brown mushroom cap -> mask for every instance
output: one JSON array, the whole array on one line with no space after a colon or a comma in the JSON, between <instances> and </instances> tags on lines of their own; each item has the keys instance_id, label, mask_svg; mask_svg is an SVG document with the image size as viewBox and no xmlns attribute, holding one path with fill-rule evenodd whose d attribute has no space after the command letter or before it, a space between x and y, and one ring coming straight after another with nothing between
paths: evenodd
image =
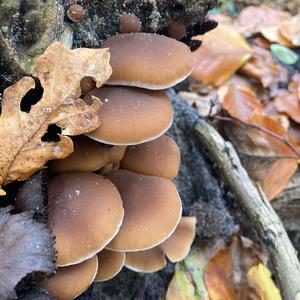
<instances>
[{"instance_id":1,"label":"brown mushroom cap","mask_svg":"<svg viewBox=\"0 0 300 300\"><path fill-rule=\"evenodd\" d=\"M104 281L108 280L112 278L120 272L124 264L125 260L125 252L120 252L112 251L105 249L103 250L97 254L99 263L97 274L94 281L98 282L99 281Z\"/></svg>"},{"instance_id":2,"label":"brown mushroom cap","mask_svg":"<svg viewBox=\"0 0 300 300\"><path fill-rule=\"evenodd\" d=\"M118 251L130 251L145 250L153 247L167 239L174 231L180 219L181 213L181 200L174 184L169 180L163 178L138 174L125 170L116 170L106 176L115 184L121 195L125 212L124 220L119 232L116 236L105 248Z\"/></svg>"},{"instance_id":3,"label":"brown mushroom cap","mask_svg":"<svg viewBox=\"0 0 300 300\"><path fill-rule=\"evenodd\" d=\"M100 175L82 172L71 172L62 174L50 179L48 189L48 224L56 238L55 247L57 251L57 266L63 266L76 264L93 256L104 248L118 232L123 219L124 213L120 196L115 186L107 179Z\"/></svg>"},{"instance_id":4,"label":"brown mushroom cap","mask_svg":"<svg viewBox=\"0 0 300 300\"><path fill-rule=\"evenodd\" d=\"M111 77L106 83L112 85L120 85L133 86L157 90L165 89L175 85L185 79L192 72L193 66L193 62L190 49L184 44L171 38L157 34L145 33L131 33L127 34L121 34L110 37L103 45L104 48L108 48L111 55L110 63L113 70Z\"/></svg>"},{"instance_id":5,"label":"brown mushroom cap","mask_svg":"<svg viewBox=\"0 0 300 300\"><path fill-rule=\"evenodd\" d=\"M78 264L70 266L58 268L56 274L52 277L46 279L41 283L41 287L46 289L58 300L68 300L73 299L82 293L90 286L94 279L96 275L98 267L98 263L97 256L93 256L93 257Z\"/></svg>"},{"instance_id":6,"label":"brown mushroom cap","mask_svg":"<svg viewBox=\"0 0 300 300\"><path fill-rule=\"evenodd\" d=\"M126 255L125 266L132 270L139 272L154 272L160 270L166 266L165 254L171 262L177 262L183 259L188 255L190 248L195 236L196 222L196 217L182 217L176 229L172 235L165 241L157 246L151 249L143 251L131 252L127 252Z\"/></svg>"},{"instance_id":7,"label":"brown mushroom cap","mask_svg":"<svg viewBox=\"0 0 300 300\"><path fill-rule=\"evenodd\" d=\"M177 145L173 139L165 135L149 142L138 145L128 147L126 151L125 155L121 162L120 167L127 170L138 173L146 175L163 177L169 179L173 179L178 173L180 161L180 151Z\"/></svg>"},{"instance_id":8,"label":"brown mushroom cap","mask_svg":"<svg viewBox=\"0 0 300 300\"><path fill-rule=\"evenodd\" d=\"M136 15L132 14L123 14L120 18L120 33L131 33L140 31L141 27L141 22L139 18Z\"/></svg>"},{"instance_id":9,"label":"brown mushroom cap","mask_svg":"<svg viewBox=\"0 0 300 300\"><path fill-rule=\"evenodd\" d=\"M50 170L55 173L60 173L74 171L85 171L92 172L97 170L103 167L108 164L115 164L119 163L125 154L126 146L118 146L108 147L86 137L78 137L73 139L74 148L74 152L70 155L63 159L50 161L49 166Z\"/></svg>"},{"instance_id":10,"label":"brown mushroom cap","mask_svg":"<svg viewBox=\"0 0 300 300\"><path fill-rule=\"evenodd\" d=\"M162 91L151 91L143 89L124 87L105 87L95 89L88 94L99 97L104 104L99 113L100 118L102 123L99 128L92 132L87 134L91 138L104 143L115 145L130 145L142 143L156 138L163 134L171 125L173 117L173 108L166 94Z\"/></svg>"}]
</instances>

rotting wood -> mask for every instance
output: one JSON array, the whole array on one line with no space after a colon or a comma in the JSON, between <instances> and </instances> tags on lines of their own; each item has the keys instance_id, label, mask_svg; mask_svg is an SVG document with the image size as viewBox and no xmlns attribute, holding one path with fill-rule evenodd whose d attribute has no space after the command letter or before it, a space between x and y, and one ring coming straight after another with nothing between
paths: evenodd
<instances>
[{"instance_id":1,"label":"rotting wood","mask_svg":"<svg viewBox=\"0 0 300 300\"><path fill-rule=\"evenodd\" d=\"M261 190L256 187L241 164L240 160L235 150L230 142L226 142L214 128L204 120L200 120L195 128L197 136L202 144L208 151L210 158L217 164L217 168L224 181L232 192L241 207L249 219L262 241L267 247L270 253L271 261L274 268L274 274L279 284L282 295L284 300L300 300L300 264L298 260L296 251L290 241L281 221L271 205L264 196Z\"/></svg>"}]
</instances>

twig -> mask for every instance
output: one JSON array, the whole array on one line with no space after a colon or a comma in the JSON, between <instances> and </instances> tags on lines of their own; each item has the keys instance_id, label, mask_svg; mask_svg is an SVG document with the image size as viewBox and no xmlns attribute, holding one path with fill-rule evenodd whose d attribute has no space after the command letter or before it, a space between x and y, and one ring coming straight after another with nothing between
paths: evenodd
<instances>
[{"instance_id":1,"label":"twig","mask_svg":"<svg viewBox=\"0 0 300 300\"><path fill-rule=\"evenodd\" d=\"M289 141L287 137L278 135L270 130L269 130L258 125L244 122L241 120L232 117L228 117L216 115L214 116L210 116L210 118L223 121L230 122L234 122L243 124L243 125L251 127L267 134L280 141L286 145L291 151L297 155L297 158L300 158L300 153Z\"/></svg>"},{"instance_id":2,"label":"twig","mask_svg":"<svg viewBox=\"0 0 300 300\"><path fill-rule=\"evenodd\" d=\"M224 181L229 187L253 226L261 239L267 247L270 253L271 261L275 271L275 275L280 287L284 300L300 300L300 266L297 255L279 218L269 202L265 198L262 191L259 192L242 166L236 152L231 143L225 141L213 127L203 120L200 120L196 127L196 132L200 141L208 150L212 160L217 163L217 167Z\"/></svg>"}]
</instances>

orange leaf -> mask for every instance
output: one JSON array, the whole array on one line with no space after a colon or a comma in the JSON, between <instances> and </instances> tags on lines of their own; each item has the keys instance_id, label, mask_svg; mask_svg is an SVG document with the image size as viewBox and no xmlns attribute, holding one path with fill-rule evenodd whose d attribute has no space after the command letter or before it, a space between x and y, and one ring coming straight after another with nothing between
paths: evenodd
<instances>
[{"instance_id":1,"label":"orange leaf","mask_svg":"<svg viewBox=\"0 0 300 300\"><path fill-rule=\"evenodd\" d=\"M210 31L204 35L195 36L193 39L198 40L202 40L202 46L193 52L194 64L194 69L192 73L192 77L207 84L218 86L222 84L226 80L250 58L252 50L248 44L240 34L232 28L225 25L219 25L218 27Z\"/></svg>"},{"instance_id":2,"label":"orange leaf","mask_svg":"<svg viewBox=\"0 0 300 300\"><path fill-rule=\"evenodd\" d=\"M262 110L262 105L260 101L252 91L249 88L239 87L231 84L220 87L218 92L219 100L223 109L227 111L231 116L244 122L247 122L252 115L255 110Z\"/></svg>"},{"instance_id":3,"label":"orange leaf","mask_svg":"<svg viewBox=\"0 0 300 300\"><path fill-rule=\"evenodd\" d=\"M79 98L81 92L80 87L80 80L87 75L93 77L99 87L109 78L111 71L108 49L83 49L69 50L59 43L53 43L37 60L33 72L33 76L39 79L43 90L42 99L32 106L29 112L20 111L21 101L28 91L35 87L35 81L30 77L25 77L6 89L3 94L2 109L0 120L0 186L15 180L25 180L36 171L42 168L48 160L62 158L70 154L73 150L73 145L71 139L65 135L76 135L95 130L100 124L98 113L102 103L97 98L90 106ZM56 124L62 128L62 133L58 142L46 142L41 139L51 124Z\"/></svg>"}]
</instances>

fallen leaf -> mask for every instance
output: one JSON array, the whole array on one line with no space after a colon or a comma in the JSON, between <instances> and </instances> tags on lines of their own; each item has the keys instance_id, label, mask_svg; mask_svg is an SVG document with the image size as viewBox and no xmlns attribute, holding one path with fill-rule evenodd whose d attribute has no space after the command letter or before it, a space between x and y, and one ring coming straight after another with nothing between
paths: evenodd
<instances>
[{"instance_id":1,"label":"fallen leaf","mask_svg":"<svg viewBox=\"0 0 300 300\"><path fill-rule=\"evenodd\" d=\"M299 14L283 22L279 25L279 30L283 37L285 37L293 46L298 47L300 46L300 32L299 28L300 20L300 14Z\"/></svg>"},{"instance_id":2,"label":"fallen leaf","mask_svg":"<svg viewBox=\"0 0 300 300\"><path fill-rule=\"evenodd\" d=\"M282 45L276 44L272 44L270 47L270 48L272 52L276 57L281 62L289 65L294 64L298 61L299 58L297 54L288 48Z\"/></svg>"},{"instance_id":3,"label":"fallen leaf","mask_svg":"<svg viewBox=\"0 0 300 300\"><path fill-rule=\"evenodd\" d=\"M279 82L287 82L288 78L288 74L287 70L275 62L272 57L269 51L260 47L254 46L253 49L254 51L252 56L249 61L247 61L245 65L239 70L242 74L252 77L258 80L262 83L263 87L269 87L278 83Z\"/></svg>"},{"instance_id":4,"label":"fallen leaf","mask_svg":"<svg viewBox=\"0 0 300 300\"><path fill-rule=\"evenodd\" d=\"M299 99L297 93L292 93L286 90L285 93L283 93L279 96L275 98L273 102L272 102L277 111L281 113L286 113L289 117L295 121L295 122L300 123L300 106Z\"/></svg>"},{"instance_id":5,"label":"fallen leaf","mask_svg":"<svg viewBox=\"0 0 300 300\"><path fill-rule=\"evenodd\" d=\"M276 26L280 24L284 21L289 19L291 15L287 12L280 11L280 10L265 6L249 6L243 9L237 19L237 23L244 28L245 35L248 36L260 32L262 28L272 27Z\"/></svg>"},{"instance_id":6,"label":"fallen leaf","mask_svg":"<svg viewBox=\"0 0 300 300\"><path fill-rule=\"evenodd\" d=\"M249 89L244 87L240 87L232 84L228 85L225 85L219 88L218 93L218 97L222 108L227 111L229 115L246 123L252 115L255 110L262 111L262 104L256 96L254 92Z\"/></svg>"},{"instance_id":7,"label":"fallen leaf","mask_svg":"<svg viewBox=\"0 0 300 300\"><path fill-rule=\"evenodd\" d=\"M261 299L266 300L281 300L281 296L279 291L275 284L274 283L271 277L272 275L268 268L264 265L263 264L259 264L250 268L247 274L247 279L250 286L253 287Z\"/></svg>"},{"instance_id":8,"label":"fallen leaf","mask_svg":"<svg viewBox=\"0 0 300 300\"><path fill-rule=\"evenodd\" d=\"M247 295L247 299L258 300L264 299L258 297L259 293L255 286L250 285L247 276L250 270L255 266L259 265L263 262L266 263L267 255L263 249L249 240L239 236L234 236L229 246L218 251L216 253L207 263L204 276L205 285L209 294L210 300L232 300L245 299L240 296Z\"/></svg>"},{"instance_id":9,"label":"fallen leaf","mask_svg":"<svg viewBox=\"0 0 300 300\"><path fill-rule=\"evenodd\" d=\"M188 272L187 272L182 268L180 263L176 265L175 273L169 285L166 295L166 300L204 300L204 298L200 298L200 296L196 294L195 288L191 279L191 277Z\"/></svg>"},{"instance_id":10,"label":"fallen leaf","mask_svg":"<svg viewBox=\"0 0 300 300\"><path fill-rule=\"evenodd\" d=\"M195 40L202 40L202 45L197 50L193 52L194 64L194 69L192 73L192 77L206 84L217 86L222 84L238 69L250 58L252 51L245 39L236 31L232 28L225 25L219 25L218 27L210 31L204 35L199 35L192 38Z\"/></svg>"},{"instance_id":11,"label":"fallen leaf","mask_svg":"<svg viewBox=\"0 0 300 300\"><path fill-rule=\"evenodd\" d=\"M33 212L25 212L13 215L9 212L14 208L12 206L0 209L0 243L1 247L0 256L0 299L16 299L16 294L14 290L19 281L28 274L34 272L44 272L49 273L54 272L55 266L54 262L55 258L55 251L53 247L53 239L51 234L46 225L32 220Z\"/></svg>"},{"instance_id":12,"label":"fallen leaf","mask_svg":"<svg viewBox=\"0 0 300 300\"><path fill-rule=\"evenodd\" d=\"M109 77L111 73L111 68L109 64L109 54L108 49L83 49L69 50L59 43L53 43L37 60L33 72L33 76L39 79L43 90L42 99L32 106L29 113L20 110L21 101L28 91L35 87L35 81L30 77L25 77L6 89L3 94L2 109L0 120L0 187L14 180L24 180L38 170L43 168L44 164L51 159L56 159L65 157L73 151L72 140L65 135L77 135L94 130L101 124L98 115L101 103L97 98L90 106L79 98L80 94L80 82L83 77L88 76L93 77L98 87L102 85ZM50 124L55 124L63 129L58 142L51 142L41 141Z\"/></svg>"},{"instance_id":13,"label":"fallen leaf","mask_svg":"<svg viewBox=\"0 0 300 300\"><path fill-rule=\"evenodd\" d=\"M222 122L222 127L227 137L235 146L244 165L252 179L260 183L268 199L271 200L284 189L290 179L294 174L297 168L297 162L298 156L293 150L297 151L297 144L277 119L268 116L262 113L254 112L247 124L238 122ZM289 143L290 147L285 143L285 139ZM250 125L259 126L257 128Z\"/></svg>"}]
</instances>

